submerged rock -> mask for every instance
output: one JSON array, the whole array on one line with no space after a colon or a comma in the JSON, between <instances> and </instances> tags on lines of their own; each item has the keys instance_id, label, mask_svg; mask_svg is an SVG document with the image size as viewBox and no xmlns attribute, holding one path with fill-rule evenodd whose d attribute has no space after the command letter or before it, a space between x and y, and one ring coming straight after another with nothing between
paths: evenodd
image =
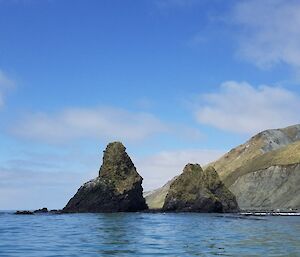
<instances>
[{"instance_id":1,"label":"submerged rock","mask_svg":"<svg viewBox=\"0 0 300 257\"><path fill-rule=\"evenodd\" d=\"M126 152L126 149L121 142L114 142L109 144L104 152L103 159L103 163L100 169L98 177L84 184L70 200L62 212L131 212L144 210L148 208L143 197L142 178L138 173L132 161Z\"/></svg>"},{"instance_id":2,"label":"submerged rock","mask_svg":"<svg viewBox=\"0 0 300 257\"><path fill-rule=\"evenodd\" d=\"M208 167L207 169L203 170L199 164L187 164L184 169L182 174L175 179L171 184L163 206L163 211L179 211L202 212L237 212L239 209L235 197L227 188L220 179L217 173L213 167Z\"/></svg>"}]
</instances>

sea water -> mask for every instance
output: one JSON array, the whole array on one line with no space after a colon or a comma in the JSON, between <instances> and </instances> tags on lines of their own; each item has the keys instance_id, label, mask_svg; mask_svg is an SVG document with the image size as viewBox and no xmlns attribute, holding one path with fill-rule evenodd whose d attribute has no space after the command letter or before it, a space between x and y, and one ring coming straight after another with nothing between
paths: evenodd
<instances>
[{"instance_id":1,"label":"sea water","mask_svg":"<svg viewBox=\"0 0 300 257\"><path fill-rule=\"evenodd\" d=\"M168 214L156 213L81 214L45 215L15 215L9 212L0 212L0 256L36 257L51 256L145 256L273 256L300 256L300 217L248 217L236 215L205 214L189 213Z\"/></svg>"}]
</instances>

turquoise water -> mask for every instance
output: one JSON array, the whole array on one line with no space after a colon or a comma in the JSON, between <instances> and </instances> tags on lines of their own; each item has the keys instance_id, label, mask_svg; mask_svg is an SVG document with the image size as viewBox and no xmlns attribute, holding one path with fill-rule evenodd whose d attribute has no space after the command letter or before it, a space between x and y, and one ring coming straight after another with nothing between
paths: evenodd
<instances>
[{"instance_id":1,"label":"turquoise water","mask_svg":"<svg viewBox=\"0 0 300 257\"><path fill-rule=\"evenodd\" d=\"M15 215L7 213L0 213L0 256L8 257L13 256L37 257L50 256L152 256L279 256L300 256L300 217L240 217L236 215L196 214L165 214L137 213L127 214L123 213L115 214L76 214L54 215L37 215L31 216Z\"/></svg>"}]
</instances>

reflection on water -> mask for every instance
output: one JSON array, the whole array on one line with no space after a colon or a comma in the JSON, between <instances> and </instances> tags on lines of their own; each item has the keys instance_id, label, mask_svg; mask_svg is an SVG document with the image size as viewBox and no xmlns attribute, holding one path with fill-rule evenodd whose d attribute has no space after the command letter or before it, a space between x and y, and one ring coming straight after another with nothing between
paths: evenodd
<instances>
[{"instance_id":1,"label":"reflection on water","mask_svg":"<svg viewBox=\"0 0 300 257\"><path fill-rule=\"evenodd\" d=\"M27 257L58 256L178 256L273 256L300 256L300 217L243 217L235 215L200 214L152 214L148 213L87 214L46 215L24 216L13 215L9 213L0 213L0 256L23 256Z\"/></svg>"}]
</instances>

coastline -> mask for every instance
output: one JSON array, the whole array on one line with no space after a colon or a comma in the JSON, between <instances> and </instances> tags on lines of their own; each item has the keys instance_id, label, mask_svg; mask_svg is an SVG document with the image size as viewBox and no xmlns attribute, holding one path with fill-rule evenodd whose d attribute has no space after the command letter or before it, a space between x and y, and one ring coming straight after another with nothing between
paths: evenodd
<instances>
[{"instance_id":1,"label":"coastline","mask_svg":"<svg viewBox=\"0 0 300 257\"><path fill-rule=\"evenodd\" d=\"M300 216L300 212L295 210L296 211L283 211L261 210L242 210L239 212L211 212L211 214L232 214L244 216ZM65 212L62 210L49 210L46 208L42 208L44 209L32 210L24 210L10 211L15 215L45 215L66 214L87 213L120 213L118 212ZM164 214L171 213L205 213L209 214L209 212L205 212L185 211L167 211L167 212L161 209L148 209L146 210L134 212L127 212L130 213L148 213L153 214L160 213ZM119 212L122 213L128 213L126 212Z\"/></svg>"}]
</instances>

